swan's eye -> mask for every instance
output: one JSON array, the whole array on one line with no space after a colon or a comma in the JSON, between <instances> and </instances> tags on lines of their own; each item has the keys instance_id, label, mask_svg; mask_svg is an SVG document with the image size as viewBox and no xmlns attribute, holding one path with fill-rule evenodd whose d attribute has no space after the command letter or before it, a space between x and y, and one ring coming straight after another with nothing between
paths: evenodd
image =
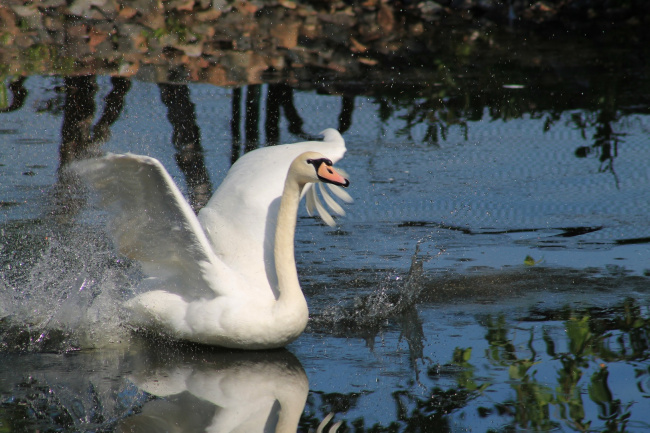
<instances>
[{"instance_id":1,"label":"swan's eye","mask_svg":"<svg viewBox=\"0 0 650 433\"><path fill-rule=\"evenodd\" d=\"M313 165L318 168L321 164L325 164L327 166L331 166L333 165L332 161L326 158L321 158L323 159L307 159L305 163Z\"/></svg>"}]
</instances>

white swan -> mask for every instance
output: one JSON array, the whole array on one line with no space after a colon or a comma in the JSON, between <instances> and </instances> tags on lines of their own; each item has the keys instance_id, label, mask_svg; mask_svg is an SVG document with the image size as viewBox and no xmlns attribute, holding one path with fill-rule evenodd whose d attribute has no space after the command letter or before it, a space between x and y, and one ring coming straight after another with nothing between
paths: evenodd
<instances>
[{"instance_id":1,"label":"white swan","mask_svg":"<svg viewBox=\"0 0 650 433\"><path fill-rule=\"evenodd\" d=\"M343 139L336 129L323 130L324 142L307 142L262 148L246 154L233 165L217 191L197 218L164 167L156 159L135 155L112 155L75 163L73 169L99 191L104 205L113 215L109 225L120 253L141 263L147 278L144 282L143 292L127 302L132 322L139 327L146 327L178 339L233 348L262 349L281 347L296 339L305 328L308 318L307 304L299 284L294 257L294 234L300 197L314 182L345 186L350 182L332 168L332 162L342 158L346 150ZM322 205L311 197L307 207L324 211ZM350 196L338 193L344 200Z\"/></svg>"}]
</instances>

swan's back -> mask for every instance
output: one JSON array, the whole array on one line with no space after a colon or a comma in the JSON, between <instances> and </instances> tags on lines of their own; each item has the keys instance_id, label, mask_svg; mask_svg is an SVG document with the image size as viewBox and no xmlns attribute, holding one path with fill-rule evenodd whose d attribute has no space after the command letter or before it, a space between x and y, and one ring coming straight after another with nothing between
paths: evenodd
<instances>
[{"instance_id":1,"label":"swan's back","mask_svg":"<svg viewBox=\"0 0 650 433\"><path fill-rule=\"evenodd\" d=\"M199 213L199 219L217 256L232 269L245 275L250 284L251 289L259 291L259 296L274 296L277 282L273 257L273 247L278 208L289 166L296 157L307 151L316 151L336 162L344 156L346 150L344 141L339 132L333 129L328 129L322 132L324 141L313 141L261 148L246 154L231 167L225 179L205 207Z\"/></svg>"}]
</instances>

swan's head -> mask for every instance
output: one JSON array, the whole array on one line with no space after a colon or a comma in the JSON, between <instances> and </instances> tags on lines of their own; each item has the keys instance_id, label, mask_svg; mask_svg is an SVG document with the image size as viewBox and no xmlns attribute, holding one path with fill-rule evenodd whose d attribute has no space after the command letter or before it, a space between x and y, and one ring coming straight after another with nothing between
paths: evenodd
<instances>
[{"instance_id":1,"label":"swan's head","mask_svg":"<svg viewBox=\"0 0 650 433\"><path fill-rule=\"evenodd\" d=\"M307 152L298 156L293 162L290 168L289 173L294 176L299 183L303 184L320 182L333 184L339 186L346 187L350 184L349 180L336 171L333 167L332 161L323 155L317 152Z\"/></svg>"}]
</instances>

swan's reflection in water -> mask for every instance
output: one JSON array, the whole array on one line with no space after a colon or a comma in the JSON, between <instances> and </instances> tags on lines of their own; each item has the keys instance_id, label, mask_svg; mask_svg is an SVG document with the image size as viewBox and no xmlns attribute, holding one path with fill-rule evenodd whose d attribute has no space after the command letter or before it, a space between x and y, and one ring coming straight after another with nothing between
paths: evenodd
<instances>
[{"instance_id":1,"label":"swan's reflection in water","mask_svg":"<svg viewBox=\"0 0 650 433\"><path fill-rule=\"evenodd\" d=\"M308 379L302 366L296 357L286 350L255 352L229 351L193 345L179 345L164 341L140 341L137 337L125 347L63 353L0 353L0 432L5 425L20 430L151 432L296 432L306 401L309 389Z\"/></svg>"},{"instance_id":2,"label":"swan's reflection in water","mask_svg":"<svg viewBox=\"0 0 650 433\"><path fill-rule=\"evenodd\" d=\"M305 405L309 389L308 379L301 364L295 356L286 350L255 352L231 352L197 349L199 352L181 351L172 354L155 351L156 357L150 356L128 377L139 389L158 398L145 403L140 413L121 420L118 424L116 432L168 432L173 431L200 432L295 432Z\"/></svg>"}]
</instances>

